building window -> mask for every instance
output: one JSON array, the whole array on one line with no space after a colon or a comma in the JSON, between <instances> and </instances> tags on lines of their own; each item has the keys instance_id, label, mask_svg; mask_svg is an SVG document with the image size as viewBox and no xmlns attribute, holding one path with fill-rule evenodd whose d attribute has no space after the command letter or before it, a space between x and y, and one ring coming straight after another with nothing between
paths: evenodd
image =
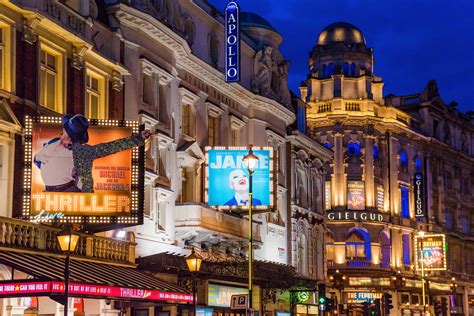
<instances>
[{"instance_id":1,"label":"building window","mask_svg":"<svg viewBox=\"0 0 474 316\"><path fill-rule=\"evenodd\" d=\"M401 150L399 154L399 164L402 170L407 171L408 163L408 156L406 151L405 150Z\"/></svg>"},{"instance_id":2,"label":"building window","mask_svg":"<svg viewBox=\"0 0 474 316\"><path fill-rule=\"evenodd\" d=\"M106 80L105 76L89 68L88 67L86 74L86 100L85 113L86 117L93 119L107 119L106 93Z\"/></svg>"},{"instance_id":3,"label":"building window","mask_svg":"<svg viewBox=\"0 0 474 316\"><path fill-rule=\"evenodd\" d=\"M63 104L63 57L61 53L51 47L41 43L40 54L40 103L41 105L59 113L64 113Z\"/></svg>"},{"instance_id":4,"label":"building window","mask_svg":"<svg viewBox=\"0 0 474 316\"><path fill-rule=\"evenodd\" d=\"M415 167L416 171L421 171L422 169L422 160L421 158L417 156L416 158L415 156Z\"/></svg>"},{"instance_id":5,"label":"building window","mask_svg":"<svg viewBox=\"0 0 474 316\"><path fill-rule=\"evenodd\" d=\"M192 113L191 106L189 105L183 105L182 108L182 134L190 136L193 136L192 129Z\"/></svg>"},{"instance_id":6,"label":"building window","mask_svg":"<svg viewBox=\"0 0 474 316\"><path fill-rule=\"evenodd\" d=\"M188 44L191 49L192 47L194 42L195 36L195 27L194 23L192 19L189 18L185 21L184 26L184 34L186 41Z\"/></svg>"},{"instance_id":7,"label":"building window","mask_svg":"<svg viewBox=\"0 0 474 316\"><path fill-rule=\"evenodd\" d=\"M353 142L349 142L347 145L347 155L350 157L355 157L360 155L361 151L361 147L359 143Z\"/></svg>"},{"instance_id":8,"label":"building window","mask_svg":"<svg viewBox=\"0 0 474 316\"><path fill-rule=\"evenodd\" d=\"M381 267L385 268L389 268L390 266L390 256L391 248L390 237L388 233L386 232L382 232L380 236L381 238Z\"/></svg>"},{"instance_id":9,"label":"building window","mask_svg":"<svg viewBox=\"0 0 474 316\"><path fill-rule=\"evenodd\" d=\"M6 62L5 64L6 50L6 42L5 40L6 28L0 26L0 88L4 89L6 77L5 76Z\"/></svg>"},{"instance_id":10,"label":"building window","mask_svg":"<svg viewBox=\"0 0 474 316\"><path fill-rule=\"evenodd\" d=\"M360 229L354 229L349 232L345 242L346 254L346 260L362 259L371 260L371 248L370 237L367 232Z\"/></svg>"},{"instance_id":11,"label":"building window","mask_svg":"<svg viewBox=\"0 0 474 316\"><path fill-rule=\"evenodd\" d=\"M235 129L231 129L230 138L230 145L233 146L238 146L239 144L240 134L240 130Z\"/></svg>"},{"instance_id":12,"label":"building window","mask_svg":"<svg viewBox=\"0 0 474 316\"><path fill-rule=\"evenodd\" d=\"M373 149L373 159L375 160L379 159L380 155L380 151L379 146L375 146L374 144Z\"/></svg>"},{"instance_id":13,"label":"building window","mask_svg":"<svg viewBox=\"0 0 474 316\"><path fill-rule=\"evenodd\" d=\"M332 148L332 144L329 142L325 142L323 145L325 148L330 149Z\"/></svg>"},{"instance_id":14,"label":"building window","mask_svg":"<svg viewBox=\"0 0 474 316\"><path fill-rule=\"evenodd\" d=\"M402 186L400 187L401 207L401 214L402 218L408 218L410 217L409 206L409 188L404 186Z\"/></svg>"},{"instance_id":15,"label":"building window","mask_svg":"<svg viewBox=\"0 0 474 316\"><path fill-rule=\"evenodd\" d=\"M302 133L306 133L306 108L303 106L298 106L297 109L297 125L298 131L300 131Z\"/></svg>"},{"instance_id":16,"label":"building window","mask_svg":"<svg viewBox=\"0 0 474 316\"><path fill-rule=\"evenodd\" d=\"M209 44L209 48L211 64L215 67L219 66L218 65L219 57L219 43L215 35L213 34L210 35Z\"/></svg>"},{"instance_id":17,"label":"building window","mask_svg":"<svg viewBox=\"0 0 474 316\"><path fill-rule=\"evenodd\" d=\"M12 48L11 41L12 36L10 31L12 30L11 25L3 21L0 16L0 89L11 91L12 89L11 82L13 81L12 76L11 56L13 56L11 48Z\"/></svg>"},{"instance_id":18,"label":"building window","mask_svg":"<svg viewBox=\"0 0 474 316\"><path fill-rule=\"evenodd\" d=\"M409 265L411 264L411 260L410 247L411 239L409 234L403 234L402 237L402 242L403 260L403 264L405 265Z\"/></svg>"},{"instance_id":19,"label":"building window","mask_svg":"<svg viewBox=\"0 0 474 316\"><path fill-rule=\"evenodd\" d=\"M333 261L335 258L335 253L334 244L335 240L334 235L330 232L328 231L325 236L326 240L326 248L327 260L329 261Z\"/></svg>"},{"instance_id":20,"label":"building window","mask_svg":"<svg viewBox=\"0 0 474 316\"><path fill-rule=\"evenodd\" d=\"M445 225L448 229L453 229L453 224L454 226L453 219L453 213L451 209L450 208L446 208L444 213L444 217Z\"/></svg>"},{"instance_id":21,"label":"building window","mask_svg":"<svg viewBox=\"0 0 474 316\"><path fill-rule=\"evenodd\" d=\"M142 97L143 103L144 103L149 106L153 106L155 105L153 96L154 94L154 85L152 76L151 76L144 74L142 80Z\"/></svg>"},{"instance_id":22,"label":"building window","mask_svg":"<svg viewBox=\"0 0 474 316\"><path fill-rule=\"evenodd\" d=\"M208 142L209 146L216 146L218 143L219 130L219 126L218 117L208 116Z\"/></svg>"},{"instance_id":23,"label":"building window","mask_svg":"<svg viewBox=\"0 0 474 316\"><path fill-rule=\"evenodd\" d=\"M449 171L445 171L444 175L445 179L444 180L445 188L449 190L451 190L453 188L452 181L452 176L450 172Z\"/></svg>"},{"instance_id":24,"label":"building window","mask_svg":"<svg viewBox=\"0 0 474 316\"><path fill-rule=\"evenodd\" d=\"M460 184L460 188L461 194L466 195L466 196L469 195L469 178L467 177L462 177L461 180Z\"/></svg>"}]
</instances>

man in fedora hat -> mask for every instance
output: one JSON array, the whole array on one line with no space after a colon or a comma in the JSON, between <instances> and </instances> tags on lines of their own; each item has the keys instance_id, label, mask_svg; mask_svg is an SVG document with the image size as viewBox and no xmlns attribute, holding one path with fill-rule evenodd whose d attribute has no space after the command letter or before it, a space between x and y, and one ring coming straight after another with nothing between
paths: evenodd
<instances>
[{"instance_id":1,"label":"man in fedora hat","mask_svg":"<svg viewBox=\"0 0 474 316\"><path fill-rule=\"evenodd\" d=\"M93 160L123 151L139 145L143 145L144 141L151 135L151 131L145 130L139 134L105 143L94 145L87 145L89 138L88 132L89 122L82 114L76 115L63 115L62 120L63 130L60 137L52 140L45 144L42 150L35 156L34 161L37 166L41 169L41 174L46 187L44 191L55 192L94 192L94 183L92 175Z\"/></svg>"}]
</instances>

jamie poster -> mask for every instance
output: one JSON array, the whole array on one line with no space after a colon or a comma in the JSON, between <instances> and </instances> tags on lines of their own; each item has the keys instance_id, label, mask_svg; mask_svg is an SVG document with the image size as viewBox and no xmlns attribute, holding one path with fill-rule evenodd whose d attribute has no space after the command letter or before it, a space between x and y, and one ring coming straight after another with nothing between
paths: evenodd
<instances>
[{"instance_id":1,"label":"jamie poster","mask_svg":"<svg viewBox=\"0 0 474 316\"><path fill-rule=\"evenodd\" d=\"M441 234L426 234L423 238L415 236L416 245L417 249L416 268L421 271L422 268L427 271L436 270L446 270L446 252L447 254L446 247L445 235Z\"/></svg>"},{"instance_id":2,"label":"jamie poster","mask_svg":"<svg viewBox=\"0 0 474 316\"><path fill-rule=\"evenodd\" d=\"M206 168L207 174L207 202L209 206L213 206L227 208L248 208L250 181L247 166L243 159L248 153L248 149L239 147L239 148L222 149L210 148L207 149L207 164ZM252 187L253 196L252 201L252 206L256 208L271 208L273 205L273 150L270 148L254 148L253 152L259 159L253 174Z\"/></svg>"},{"instance_id":3,"label":"jamie poster","mask_svg":"<svg viewBox=\"0 0 474 316\"><path fill-rule=\"evenodd\" d=\"M141 161L138 136L138 126L138 122L106 121L95 120L84 123L87 128L82 128L86 136L74 145L65 140L64 118L39 118L30 119L27 129L30 133L27 139L25 161L31 177L26 176L25 183L26 197L29 201L29 207L24 207L24 215L30 220L38 222L59 221L99 223L138 223L139 205L139 173ZM71 128L81 129L81 125L73 121Z\"/></svg>"},{"instance_id":4,"label":"jamie poster","mask_svg":"<svg viewBox=\"0 0 474 316\"><path fill-rule=\"evenodd\" d=\"M347 203L349 211L350 210L365 210L365 191L364 182L362 181L349 181L348 184Z\"/></svg>"}]
</instances>

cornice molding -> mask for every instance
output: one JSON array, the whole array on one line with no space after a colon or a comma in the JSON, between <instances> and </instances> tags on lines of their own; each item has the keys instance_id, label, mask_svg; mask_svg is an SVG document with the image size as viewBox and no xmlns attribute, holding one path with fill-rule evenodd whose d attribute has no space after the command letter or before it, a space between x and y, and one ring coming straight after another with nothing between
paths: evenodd
<instances>
[{"instance_id":1,"label":"cornice molding","mask_svg":"<svg viewBox=\"0 0 474 316\"><path fill-rule=\"evenodd\" d=\"M192 53L185 40L171 30L159 21L147 14L121 4L113 7L115 15L120 23L129 27L146 32L147 35L153 38L158 42L171 50L176 58L176 66L200 78L201 80L238 100L245 107L253 106L272 114L284 120L287 125L291 124L296 118L294 113L281 104L277 102L255 94L238 84L230 84L225 82L224 74L194 55Z\"/></svg>"}]
</instances>

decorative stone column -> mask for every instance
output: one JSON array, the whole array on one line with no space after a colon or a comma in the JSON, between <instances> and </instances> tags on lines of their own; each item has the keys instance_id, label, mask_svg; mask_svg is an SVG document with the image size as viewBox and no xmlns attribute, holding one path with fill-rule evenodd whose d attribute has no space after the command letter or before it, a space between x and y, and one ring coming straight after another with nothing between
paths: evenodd
<instances>
[{"instance_id":1,"label":"decorative stone column","mask_svg":"<svg viewBox=\"0 0 474 316\"><path fill-rule=\"evenodd\" d=\"M75 311L74 304L74 299L70 297L68 299L68 316L73 316ZM63 316L64 314L64 305L57 303L56 304L56 311L55 316Z\"/></svg>"}]
</instances>

